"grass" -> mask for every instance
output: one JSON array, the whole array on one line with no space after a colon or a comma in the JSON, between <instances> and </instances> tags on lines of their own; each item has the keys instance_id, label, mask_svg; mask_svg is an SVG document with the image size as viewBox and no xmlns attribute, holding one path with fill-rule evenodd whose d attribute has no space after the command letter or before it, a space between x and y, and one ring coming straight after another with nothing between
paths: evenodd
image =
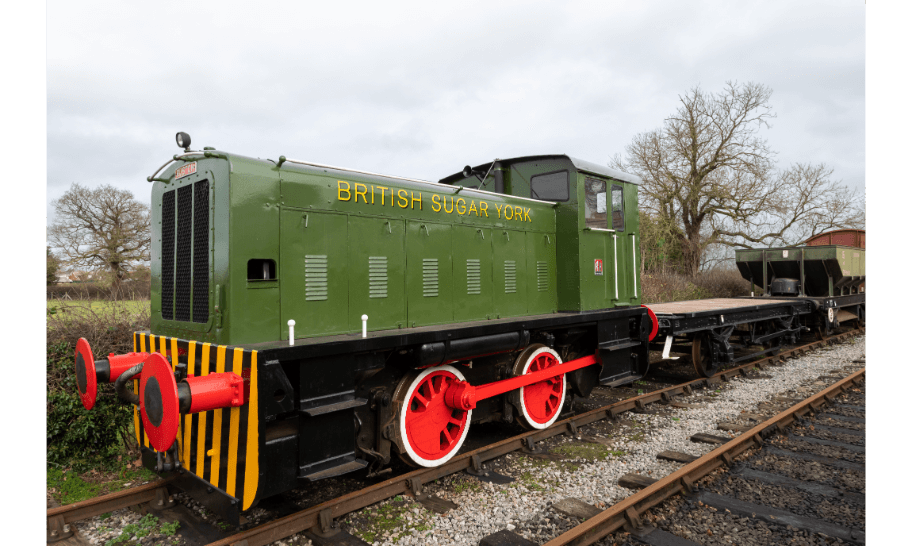
<instances>
[{"instance_id":1,"label":"grass","mask_svg":"<svg viewBox=\"0 0 912 546\"><path fill-rule=\"evenodd\" d=\"M353 525L352 532L366 542L373 543L382 539L385 533L391 533L388 538L395 543L402 537L412 531L422 532L434 528L429 520L427 511L417 503L408 502L400 495L386 503L369 508L360 515L358 519L365 518L367 521L359 521L357 525ZM418 514L412 514L410 522L408 516L416 506L420 508Z\"/></svg>"},{"instance_id":2,"label":"grass","mask_svg":"<svg viewBox=\"0 0 912 546\"><path fill-rule=\"evenodd\" d=\"M475 492L479 492L481 490L481 486L477 482L468 480L459 480L454 482L452 486L455 493L460 494L465 491Z\"/></svg>"},{"instance_id":3,"label":"grass","mask_svg":"<svg viewBox=\"0 0 912 546\"><path fill-rule=\"evenodd\" d=\"M55 299L47 301L47 311L63 314L69 313L76 314L82 314L86 309L98 312L103 311L115 305L114 301L108 300L65 300ZM129 309L136 312L149 311L150 300L123 300L116 303L124 305Z\"/></svg>"},{"instance_id":4,"label":"grass","mask_svg":"<svg viewBox=\"0 0 912 546\"><path fill-rule=\"evenodd\" d=\"M175 521L171 523L162 523L159 526L159 518L151 514L146 514L137 523L128 525L124 527L122 533L117 537L106 542L104 546L114 546L118 544L126 543L134 539L139 540L154 533L169 536L173 536L179 527L179 522Z\"/></svg>"},{"instance_id":5,"label":"grass","mask_svg":"<svg viewBox=\"0 0 912 546\"><path fill-rule=\"evenodd\" d=\"M575 460L583 460L588 461L603 460L613 456L621 456L626 452L619 450L613 450L608 447L601 444L589 443L575 443L571 444L567 444L555 447L551 451Z\"/></svg>"},{"instance_id":6,"label":"grass","mask_svg":"<svg viewBox=\"0 0 912 546\"><path fill-rule=\"evenodd\" d=\"M526 472L521 475L520 480L525 487L529 490L536 491L546 491L547 489L536 481L531 473Z\"/></svg>"},{"instance_id":7,"label":"grass","mask_svg":"<svg viewBox=\"0 0 912 546\"><path fill-rule=\"evenodd\" d=\"M46 477L48 490L57 501L62 505L70 504L105 494L124 489L125 484L137 485L145 481L149 481L159 478L154 473L142 467L134 470L125 465L118 472L107 474L92 471L81 474L69 469L61 469L54 467L48 468Z\"/></svg>"}]
</instances>

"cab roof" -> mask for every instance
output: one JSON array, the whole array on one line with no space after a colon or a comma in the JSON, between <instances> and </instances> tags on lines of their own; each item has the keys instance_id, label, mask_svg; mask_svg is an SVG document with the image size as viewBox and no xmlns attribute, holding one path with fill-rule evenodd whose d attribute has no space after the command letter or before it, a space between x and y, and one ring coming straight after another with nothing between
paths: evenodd
<instances>
[{"instance_id":1,"label":"cab roof","mask_svg":"<svg viewBox=\"0 0 912 546\"><path fill-rule=\"evenodd\" d=\"M518 157L507 159L496 159L495 162L503 166L508 166L518 163L523 163L538 160L565 160L570 162L576 170L583 172L607 177L629 183L639 185L643 182L638 176L626 173L606 166L575 158L565 154L551 154L547 155L534 155ZM438 180L443 184L451 184L464 178L461 171ZM473 167L476 169L485 172L491 167L492 161Z\"/></svg>"}]
</instances>

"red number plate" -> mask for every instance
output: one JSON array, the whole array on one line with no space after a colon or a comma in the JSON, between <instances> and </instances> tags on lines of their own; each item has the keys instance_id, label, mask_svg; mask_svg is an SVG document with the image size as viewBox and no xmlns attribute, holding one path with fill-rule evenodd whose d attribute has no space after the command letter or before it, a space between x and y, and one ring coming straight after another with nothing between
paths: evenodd
<instances>
[{"instance_id":1,"label":"red number plate","mask_svg":"<svg viewBox=\"0 0 912 546\"><path fill-rule=\"evenodd\" d=\"M175 173L175 180L188 176L197 172L197 162L193 162L179 168Z\"/></svg>"}]
</instances>

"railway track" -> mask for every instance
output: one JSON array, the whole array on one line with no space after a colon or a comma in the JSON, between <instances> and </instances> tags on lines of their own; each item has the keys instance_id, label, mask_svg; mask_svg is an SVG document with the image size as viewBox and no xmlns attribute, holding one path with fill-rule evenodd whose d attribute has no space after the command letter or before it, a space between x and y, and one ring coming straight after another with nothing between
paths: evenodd
<instances>
[{"instance_id":1,"label":"railway track","mask_svg":"<svg viewBox=\"0 0 912 546\"><path fill-rule=\"evenodd\" d=\"M644 411L649 404L674 402L676 397L692 393L694 389L712 387L756 368L762 370L787 358L800 356L825 345L832 344L864 332L862 328L794 348L784 349L781 353L725 370L709 378L690 381L623 400L560 420L548 429L531 431L484 446L458 456L440 467L414 470L387 480L209 543L213 546L243 545L247 546L264 545L304 531L312 532L318 537L328 537L339 533L338 520L344 515L398 495L409 495L430 508L442 501L426 494L426 485L443 477L464 471L476 475L485 473L486 462L519 450L535 454L540 442L562 434L578 435L580 427L615 417L626 411ZM159 509L171 505L167 488L168 480L161 480L145 485L74 504L48 510L48 542L58 541L72 535L74 522L114 510L144 504L151 509Z\"/></svg>"},{"instance_id":2,"label":"railway track","mask_svg":"<svg viewBox=\"0 0 912 546\"><path fill-rule=\"evenodd\" d=\"M713 492L697 491L696 482L718 469L731 467L738 456L752 449L766 449L768 453L829 464L835 473L846 469L863 472L864 464L848 463L816 455L784 450L767 441L775 435L785 435L788 427L821 411L824 406L835 403L835 397L864 380L865 370L861 370L791 407L659 480L641 476L625 476L627 483L652 483L565 533L548 542L545 546L585 545L597 543L609 534L623 528L636 534L641 542L652 544L670 543L667 532L646 527L641 516L648 510L679 494L690 495L697 502L741 516L759 517L762 521L805 530L822 537L833 537L849 543L864 543L864 531L794 514L788 510L741 501L730 496L723 496ZM863 491L845 491L784 476L748 470L740 475L795 487L802 487L831 496L843 496L847 494L864 500ZM829 427L820 423L820 415L807 427ZM699 544L693 541L676 539L675 545ZM830 421L834 417L823 416Z\"/></svg>"}]
</instances>

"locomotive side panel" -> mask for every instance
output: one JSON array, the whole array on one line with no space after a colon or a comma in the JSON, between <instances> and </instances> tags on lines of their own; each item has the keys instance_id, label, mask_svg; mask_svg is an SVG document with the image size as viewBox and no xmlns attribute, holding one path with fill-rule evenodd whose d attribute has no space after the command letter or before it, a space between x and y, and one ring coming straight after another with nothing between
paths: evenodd
<instances>
[{"instance_id":1,"label":"locomotive side panel","mask_svg":"<svg viewBox=\"0 0 912 546\"><path fill-rule=\"evenodd\" d=\"M450 225L412 220L408 222L407 233L408 246L406 260L408 269L406 283L407 288L408 320L410 326L415 327L449 323L453 321L454 268L452 254L452 230Z\"/></svg>"},{"instance_id":2,"label":"locomotive side panel","mask_svg":"<svg viewBox=\"0 0 912 546\"><path fill-rule=\"evenodd\" d=\"M533 315L556 312L558 299L557 292L556 239L554 235L531 232L526 232L525 256L526 262L525 269L533 276L528 278L526 285L526 300L528 304L528 312Z\"/></svg>"},{"instance_id":3,"label":"locomotive side panel","mask_svg":"<svg viewBox=\"0 0 912 546\"><path fill-rule=\"evenodd\" d=\"M511 230L495 230L492 237L494 296L493 307L496 318L520 316L527 314L529 310L526 292L529 276L534 275L534 269L528 269L526 261L526 238L524 232Z\"/></svg>"},{"instance_id":4,"label":"locomotive side panel","mask_svg":"<svg viewBox=\"0 0 912 546\"><path fill-rule=\"evenodd\" d=\"M220 337L223 343L247 343L263 339L278 339L281 328L276 319L280 316L280 282L275 269L280 262L280 231L281 217L279 178L253 161L233 158L230 185L230 207L216 214L228 216L230 228L225 231L215 230L215 240L226 247L229 259L227 275L218 275L219 295L222 300L219 304L225 330ZM262 264L266 264L265 276Z\"/></svg>"},{"instance_id":5,"label":"locomotive side panel","mask_svg":"<svg viewBox=\"0 0 912 546\"><path fill-rule=\"evenodd\" d=\"M407 326L405 285L406 279L406 241L405 220L388 218L349 216L347 244L348 252L348 331L360 331L362 324L362 315L369 315L368 325L371 330L385 330L401 328Z\"/></svg>"},{"instance_id":6,"label":"locomotive side panel","mask_svg":"<svg viewBox=\"0 0 912 546\"><path fill-rule=\"evenodd\" d=\"M298 209L284 209L282 215L280 274L282 285L281 298L280 340L288 340L288 328L281 328L291 320L299 321L302 326L296 326L296 331L302 331L306 325L307 330L315 335L332 335L346 332L350 329L348 311L348 282L347 251L348 223L346 215L310 211Z\"/></svg>"},{"instance_id":7,"label":"locomotive side panel","mask_svg":"<svg viewBox=\"0 0 912 546\"><path fill-rule=\"evenodd\" d=\"M454 279L453 290L454 295L453 304L454 320L458 322L488 319L492 317L493 287L492 242L493 230L468 226L452 226L453 246L453 275Z\"/></svg>"}]
</instances>

